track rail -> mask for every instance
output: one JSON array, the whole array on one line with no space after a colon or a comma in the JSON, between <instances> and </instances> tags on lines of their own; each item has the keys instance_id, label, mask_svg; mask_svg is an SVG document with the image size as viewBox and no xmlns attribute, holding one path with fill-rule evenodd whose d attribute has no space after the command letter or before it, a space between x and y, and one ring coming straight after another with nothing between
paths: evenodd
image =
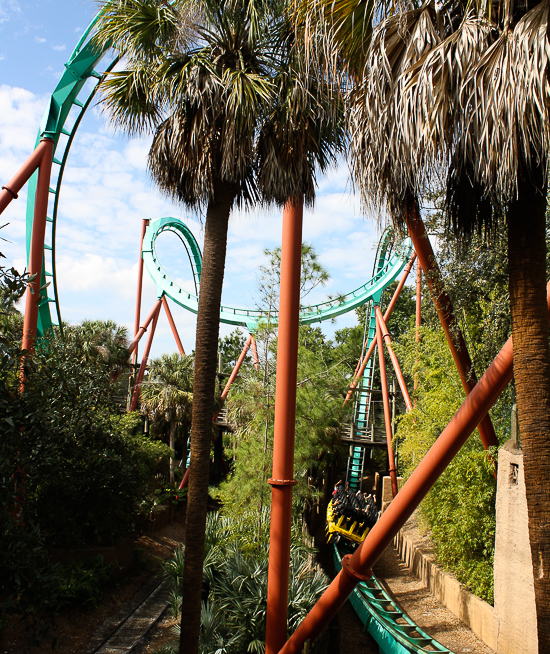
<instances>
[{"instance_id":1,"label":"track rail","mask_svg":"<svg viewBox=\"0 0 550 654\"><path fill-rule=\"evenodd\" d=\"M382 237L385 255L380 259L372 278L356 289L339 297L322 303L300 307L300 324L307 324L332 319L372 300L378 303L385 287L398 276L406 264L412 251L412 242L407 238L397 247L392 255L387 257L389 245L389 234L385 231ZM167 231L171 231L184 241L192 267L196 290L200 284L200 268L201 258L200 249L192 233L182 221L176 218L164 217L151 222L146 231L143 244L142 255L146 269L156 285L159 298L164 294L181 306L194 313L198 312L198 295L182 288L163 267L156 251L155 243L158 236ZM229 324L244 326L251 332L257 331L258 324L267 317L265 312L222 305L220 313L220 321ZM278 312L270 312L270 321L276 323L278 319Z\"/></svg>"},{"instance_id":2,"label":"track rail","mask_svg":"<svg viewBox=\"0 0 550 654\"><path fill-rule=\"evenodd\" d=\"M453 654L453 652L431 637L416 624L399 606L388 594L373 574L368 582L360 582L349 598L352 605L367 631L371 634L378 644L382 654L427 654L437 652L444 654ZM341 568L341 556L337 547L333 546L334 563L338 572Z\"/></svg>"}]
</instances>

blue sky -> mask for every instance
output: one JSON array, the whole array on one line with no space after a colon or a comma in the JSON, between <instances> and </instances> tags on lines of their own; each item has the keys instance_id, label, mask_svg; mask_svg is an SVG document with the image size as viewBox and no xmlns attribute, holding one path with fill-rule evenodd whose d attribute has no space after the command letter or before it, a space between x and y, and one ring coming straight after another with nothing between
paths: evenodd
<instances>
[{"instance_id":1,"label":"blue sky","mask_svg":"<svg viewBox=\"0 0 550 654\"><path fill-rule=\"evenodd\" d=\"M87 318L111 318L133 330L140 228L142 219L171 215L184 219L202 244L201 219L164 199L147 177L145 162L150 139L129 139L114 131L97 103L84 117L72 147L62 189L57 232L57 272L63 320L75 323ZM97 5L92 1L47 0L0 0L0 182L7 183L33 148L41 116L70 55L84 30L96 13ZM329 294L339 294L356 288L370 277L379 231L376 219L363 216L358 199L351 191L346 167L344 163L319 181L316 207L304 215L304 240L313 245L331 277L328 285L308 301L321 301ZM279 210L254 213L235 212L231 219L223 303L255 309L258 267L266 261L263 249L280 245L282 220ZM24 192L0 218L0 225L9 222L0 234L10 242L0 244L9 264L23 270L26 258L24 241L26 196ZM192 290L190 267L178 241L167 236L159 244L163 266L188 289ZM195 316L171 304L185 349L190 352L194 346ZM161 314L151 356L176 350L166 318ZM142 313L147 314L156 299L155 286L145 275ZM353 314L321 326L326 333L356 322ZM222 325L222 335L231 332L231 327Z\"/></svg>"}]
</instances>

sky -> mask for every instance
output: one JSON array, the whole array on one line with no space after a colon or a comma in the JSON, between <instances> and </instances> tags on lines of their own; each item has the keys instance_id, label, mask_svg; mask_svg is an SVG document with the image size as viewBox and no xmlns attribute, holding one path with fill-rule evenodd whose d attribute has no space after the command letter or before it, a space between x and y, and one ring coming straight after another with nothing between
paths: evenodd
<instances>
[{"instance_id":1,"label":"sky","mask_svg":"<svg viewBox=\"0 0 550 654\"><path fill-rule=\"evenodd\" d=\"M85 319L112 319L133 333L135 308L141 220L173 215L185 221L203 248L203 219L162 197L146 173L146 157L152 138L129 138L114 130L97 99L86 114L74 139L62 185L56 237L58 290L63 321L75 324ZM6 185L34 148L40 120L50 97L77 42L96 13L98 5L90 0L0 0L0 183ZM352 191L346 163L342 163L318 181L316 206L304 214L303 240L312 245L330 276L328 284L307 298L310 303L353 290L370 278L380 230L376 217L364 215L358 198ZM256 308L259 267L268 261L264 251L281 245L282 211L275 209L258 212L233 211L230 222L223 303L244 308ZM6 263L22 271L26 266L25 237L26 190L1 216L0 247ZM162 265L185 288L193 292L192 276L187 257L177 238L165 234L156 241ZM186 353L194 349L196 316L170 303ZM162 311L150 357L177 350L166 318ZM156 287L145 271L141 316L148 314L156 299ZM336 329L357 323L353 313L319 325L330 338ZM221 336L231 333L232 326L221 325Z\"/></svg>"}]
</instances>

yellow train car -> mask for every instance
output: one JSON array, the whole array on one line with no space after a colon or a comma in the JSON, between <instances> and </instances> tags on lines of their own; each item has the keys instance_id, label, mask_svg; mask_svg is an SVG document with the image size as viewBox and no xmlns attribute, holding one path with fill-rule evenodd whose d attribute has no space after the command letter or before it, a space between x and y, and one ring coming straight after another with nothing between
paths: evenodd
<instances>
[{"instance_id":1,"label":"yellow train car","mask_svg":"<svg viewBox=\"0 0 550 654\"><path fill-rule=\"evenodd\" d=\"M355 543L360 544L366 537L370 530L365 521L361 522L347 517L343 515L339 516L334 516L333 501L331 500L327 508L327 520L326 533L328 542L336 542L343 537Z\"/></svg>"}]
</instances>

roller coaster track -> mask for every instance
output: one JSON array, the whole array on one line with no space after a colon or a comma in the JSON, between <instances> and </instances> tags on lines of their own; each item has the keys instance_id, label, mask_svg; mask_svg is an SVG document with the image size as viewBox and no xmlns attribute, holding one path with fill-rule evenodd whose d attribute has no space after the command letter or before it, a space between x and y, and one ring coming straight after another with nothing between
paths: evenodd
<instances>
[{"instance_id":1,"label":"roller coaster track","mask_svg":"<svg viewBox=\"0 0 550 654\"><path fill-rule=\"evenodd\" d=\"M39 128L37 144L42 137L50 137L54 142L54 153L53 163L58 169L52 171L52 185L50 189L53 201L49 205L52 209L47 221L48 228L44 248L44 262L41 287L47 290L40 293L37 331L40 336L56 325L62 326L56 267L56 231L62 181L72 143L83 116L95 96L98 83L117 64L118 58L99 48L90 39L100 13L91 23L78 43L65 66L65 70L51 97ZM181 221L171 218L164 218L153 222L148 231L149 236L148 247L144 246L144 259L148 270L157 285L159 296L163 293L185 308L195 313L198 309L198 292L200 280L200 250L193 236ZM360 306L374 297L400 273L411 250L410 240L406 239L391 258L372 279L351 292L331 300L302 308L301 323L309 323L330 319ZM194 293L184 290L170 277L160 264L155 250L155 240L158 234L167 230L176 232L181 238L189 253L195 284ZM228 324L244 326L253 332L264 316L260 311L222 306L220 320ZM27 255L29 257L37 178L37 172L29 180L26 220L26 233ZM56 315L56 322L52 317L52 307ZM101 73L96 70L101 65Z\"/></svg>"},{"instance_id":2,"label":"roller coaster track","mask_svg":"<svg viewBox=\"0 0 550 654\"><path fill-rule=\"evenodd\" d=\"M164 294L181 306L194 313L198 312L198 289L200 285L201 256L199 247L193 235L185 224L177 218L166 217L151 222L145 234L142 251L142 255L146 269L156 285L159 298ZM412 249L411 239L404 239L390 257L391 233L387 229L382 237L380 250L384 253L377 257L377 263L373 277L356 289L339 297L317 304L300 307L300 323L305 324L333 319L372 300L371 323L374 318L374 305L379 303L383 291L401 272L410 256ZM165 232L173 232L181 239L186 248L192 268L195 290L194 294L182 288L162 266L156 248L156 237ZM220 315L220 322L246 327L250 332L255 332L259 323L266 318L266 314L260 311L222 305ZM276 323L278 318L278 312L271 312L270 317L271 322Z\"/></svg>"},{"instance_id":3,"label":"roller coaster track","mask_svg":"<svg viewBox=\"0 0 550 654\"><path fill-rule=\"evenodd\" d=\"M363 376L359 382L355 395L354 415L352 429L352 438L357 439L368 441L368 429L372 398L372 394L375 360L372 355L367 364ZM350 488L355 491L360 490L366 453L366 447L362 445L352 445L348 462L346 480ZM385 286L376 290L369 302L366 317L364 339L362 352L364 356L376 336L376 321L375 308L380 304ZM373 270L373 277L381 275L391 260L392 232L387 229L382 235L378 247ZM375 442L372 437L369 442Z\"/></svg>"},{"instance_id":4,"label":"roller coaster track","mask_svg":"<svg viewBox=\"0 0 550 654\"><path fill-rule=\"evenodd\" d=\"M381 654L426 654L436 652L447 654L454 654L449 650L431 637L416 624L396 603L388 594L373 574L369 581L359 583L349 598L354 609L364 625L365 630L369 632L379 645ZM333 548L335 567L338 572L341 568L341 555L335 544Z\"/></svg>"},{"instance_id":5,"label":"roller coaster track","mask_svg":"<svg viewBox=\"0 0 550 654\"><path fill-rule=\"evenodd\" d=\"M91 36L99 14L93 20L79 41L65 66L65 71L52 94L38 131L37 143L46 136L54 141L54 149L50 209L48 217L41 285L47 292L42 291L39 299L38 334L43 334L55 325L62 327L61 313L56 272L56 230L63 177L73 140L86 111L94 99L99 81L116 65L119 58L92 43ZM146 234L142 255L148 271L155 283L159 297L164 294L184 308L197 314L201 267L200 248L189 230L182 221L172 218L162 218L151 223ZM417 627L385 593L377 580L361 583L353 596L352 604L366 626L379 643L391 640L396 643L383 652L449 652ZM383 235L373 277L354 290L334 299L301 308L300 322L306 324L332 319L370 301L370 310L366 338L372 340L374 331L374 308L380 301L383 291L401 272L412 251L411 239L405 239L389 256L389 236ZM176 232L187 250L193 274L194 286L193 293L181 288L162 266L156 253L155 240L164 231ZM245 327L253 333L264 316L261 311L225 306L221 307L220 320L225 323ZM358 393L359 404L356 408L356 422L359 431L367 424L372 386L372 368ZM26 234L27 256L29 256L38 173L29 180L26 216ZM56 316L52 320L52 308ZM277 320L276 314L271 318Z\"/></svg>"}]
</instances>

